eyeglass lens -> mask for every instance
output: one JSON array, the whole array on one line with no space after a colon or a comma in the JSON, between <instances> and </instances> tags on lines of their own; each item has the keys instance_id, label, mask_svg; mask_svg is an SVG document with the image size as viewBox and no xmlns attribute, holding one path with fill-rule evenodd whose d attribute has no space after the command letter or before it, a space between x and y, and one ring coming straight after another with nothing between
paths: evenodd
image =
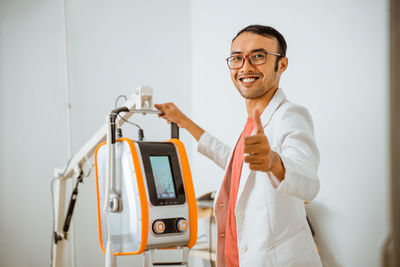
<instances>
[{"instance_id":1,"label":"eyeglass lens","mask_svg":"<svg viewBox=\"0 0 400 267\"><path fill-rule=\"evenodd\" d=\"M251 64L253 65L257 65L264 64L266 60L266 55L265 53L257 52L258 53L254 53L247 56L248 57ZM243 66L246 56L242 55L235 55L237 56L233 56L228 59L228 63L230 68L239 68Z\"/></svg>"}]
</instances>

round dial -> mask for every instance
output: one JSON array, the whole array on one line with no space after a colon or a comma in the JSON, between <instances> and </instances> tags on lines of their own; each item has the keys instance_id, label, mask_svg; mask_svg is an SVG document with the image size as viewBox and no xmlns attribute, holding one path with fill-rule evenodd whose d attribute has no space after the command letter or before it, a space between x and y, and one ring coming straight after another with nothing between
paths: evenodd
<instances>
[{"instance_id":1,"label":"round dial","mask_svg":"<svg viewBox=\"0 0 400 267\"><path fill-rule=\"evenodd\" d=\"M177 228L179 232L183 232L187 231L187 230L189 227L188 221L185 219L179 219L177 222Z\"/></svg>"},{"instance_id":2,"label":"round dial","mask_svg":"<svg viewBox=\"0 0 400 267\"><path fill-rule=\"evenodd\" d=\"M158 220L153 223L153 229L154 233L158 234L162 234L165 230L165 225L163 221L159 220Z\"/></svg>"}]
</instances>

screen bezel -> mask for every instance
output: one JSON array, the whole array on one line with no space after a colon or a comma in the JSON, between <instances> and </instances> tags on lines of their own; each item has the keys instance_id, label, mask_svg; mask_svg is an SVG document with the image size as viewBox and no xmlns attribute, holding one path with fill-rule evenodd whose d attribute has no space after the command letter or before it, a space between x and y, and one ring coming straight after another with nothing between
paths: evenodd
<instances>
[{"instance_id":1,"label":"screen bezel","mask_svg":"<svg viewBox=\"0 0 400 267\"><path fill-rule=\"evenodd\" d=\"M154 206L173 205L177 205L184 204L186 201L184 186L179 161L174 144L165 142L137 142L139 146L142 157L143 166L147 182L150 201ZM176 196L175 198L158 198L155 183L152 167L150 160L150 156L168 156L169 159Z\"/></svg>"}]
</instances>

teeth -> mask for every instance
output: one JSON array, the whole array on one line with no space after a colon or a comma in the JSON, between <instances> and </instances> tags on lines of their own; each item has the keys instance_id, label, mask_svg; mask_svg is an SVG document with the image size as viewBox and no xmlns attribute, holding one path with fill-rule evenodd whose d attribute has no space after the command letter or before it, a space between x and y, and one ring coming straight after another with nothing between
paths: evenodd
<instances>
[{"instance_id":1,"label":"teeth","mask_svg":"<svg viewBox=\"0 0 400 267\"><path fill-rule=\"evenodd\" d=\"M247 82L252 82L256 80L255 78L243 78L242 81L246 83Z\"/></svg>"}]
</instances>

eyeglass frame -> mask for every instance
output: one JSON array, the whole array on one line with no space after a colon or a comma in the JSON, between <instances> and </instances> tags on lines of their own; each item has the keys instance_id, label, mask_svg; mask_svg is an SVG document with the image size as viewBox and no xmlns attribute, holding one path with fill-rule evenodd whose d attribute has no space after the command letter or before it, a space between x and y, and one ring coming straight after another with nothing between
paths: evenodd
<instances>
[{"instance_id":1,"label":"eyeglass frame","mask_svg":"<svg viewBox=\"0 0 400 267\"><path fill-rule=\"evenodd\" d=\"M268 50L261 49L258 51L253 51L245 55L243 55L243 57L242 63L240 67L232 68L229 65L229 59L238 55L242 55L243 54L238 53L237 55L231 55L230 57L226 58L226 61L229 69L238 69L242 67L243 67L244 63L247 57L248 59L250 55L261 52L265 54L265 60L263 63L257 64L253 64L249 58L248 61L249 59L249 63L253 66L265 64L267 60L266 59L266 55L269 54L274 55L280 57L284 57L284 56L278 53L272 52L266 51Z\"/></svg>"}]
</instances>

